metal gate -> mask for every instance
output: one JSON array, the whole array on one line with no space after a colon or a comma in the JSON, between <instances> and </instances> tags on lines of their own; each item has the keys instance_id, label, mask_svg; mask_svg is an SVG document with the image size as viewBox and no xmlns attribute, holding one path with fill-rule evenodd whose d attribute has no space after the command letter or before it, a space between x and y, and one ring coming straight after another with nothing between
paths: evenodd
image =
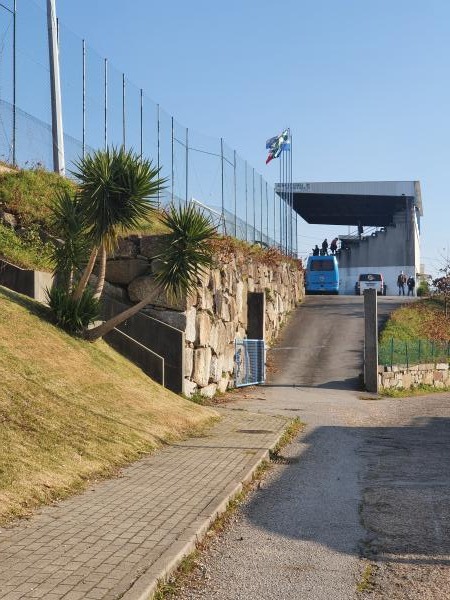
<instances>
[{"instance_id":1,"label":"metal gate","mask_svg":"<svg viewBox=\"0 0 450 600\"><path fill-rule=\"evenodd\" d=\"M264 340L258 339L243 339L241 340L235 339L235 387L241 387L251 385L262 384L265 380L265 345Z\"/></svg>"}]
</instances>

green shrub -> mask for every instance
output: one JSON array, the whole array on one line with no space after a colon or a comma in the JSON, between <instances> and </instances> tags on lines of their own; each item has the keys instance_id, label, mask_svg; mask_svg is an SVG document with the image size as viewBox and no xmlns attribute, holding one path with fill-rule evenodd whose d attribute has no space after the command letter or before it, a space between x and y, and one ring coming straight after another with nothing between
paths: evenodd
<instances>
[{"instance_id":1,"label":"green shrub","mask_svg":"<svg viewBox=\"0 0 450 600\"><path fill-rule=\"evenodd\" d=\"M94 293L90 288L86 288L82 296L79 300L74 300L69 292L61 287L55 286L47 292L47 297L50 309L58 326L71 333L80 333L92 323L98 319L100 314L100 304L98 299L94 298Z\"/></svg>"},{"instance_id":2,"label":"green shrub","mask_svg":"<svg viewBox=\"0 0 450 600\"><path fill-rule=\"evenodd\" d=\"M422 280L417 288L417 296L421 297L430 295L430 289L428 281L424 280Z\"/></svg>"}]
</instances>

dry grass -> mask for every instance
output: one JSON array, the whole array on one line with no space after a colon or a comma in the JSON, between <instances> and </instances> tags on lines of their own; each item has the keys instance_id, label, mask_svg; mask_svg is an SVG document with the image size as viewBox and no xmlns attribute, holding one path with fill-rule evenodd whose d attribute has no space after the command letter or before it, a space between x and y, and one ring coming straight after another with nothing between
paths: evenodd
<instances>
[{"instance_id":1,"label":"dry grass","mask_svg":"<svg viewBox=\"0 0 450 600\"><path fill-rule=\"evenodd\" d=\"M426 299L404 306L396 310L392 313L383 330L380 337L381 342L392 338L400 340L426 339L444 341L450 341L450 317L445 317L443 302L437 298Z\"/></svg>"},{"instance_id":2,"label":"dry grass","mask_svg":"<svg viewBox=\"0 0 450 600\"><path fill-rule=\"evenodd\" d=\"M153 382L139 370L102 342L93 345L70 337L46 321L46 310L28 299L0 287L0 467L0 522L26 514L34 507L66 496L85 487L90 480L115 474L119 467L164 444L205 427L217 414L211 409L198 406L172 393Z\"/></svg>"}]
</instances>

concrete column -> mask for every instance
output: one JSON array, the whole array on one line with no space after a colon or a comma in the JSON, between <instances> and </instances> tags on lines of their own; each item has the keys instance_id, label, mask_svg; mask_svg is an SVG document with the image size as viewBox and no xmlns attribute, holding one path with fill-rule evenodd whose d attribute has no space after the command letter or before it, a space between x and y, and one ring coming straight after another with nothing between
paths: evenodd
<instances>
[{"instance_id":1,"label":"concrete column","mask_svg":"<svg viewBox=\"0 0 450 600\"><path fill-rule=\"evenodd\" d=\"M365 330L364 353L364 381L367 391L371 392L378 393L378 333L377 310L377 293L375 289L364 290L364 310Z\"/></svg>"}]
</instances>

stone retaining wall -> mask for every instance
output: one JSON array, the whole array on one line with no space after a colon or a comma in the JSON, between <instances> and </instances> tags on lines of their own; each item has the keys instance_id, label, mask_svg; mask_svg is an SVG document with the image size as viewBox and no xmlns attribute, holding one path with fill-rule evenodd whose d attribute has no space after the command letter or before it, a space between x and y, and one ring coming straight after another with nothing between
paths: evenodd
<instances>
[{"instance_id":1,"label":"stone retaining wall","mask_svg":"<svg viewBox=\"0 0 450 600\"><path fill-rule=\"evenodd\" d=\"M440 363L436 364L421 364L413 366L400 365L391 367L385 366L379 366L378 375L379 391L398 388L407 389L421 385L431 385L437 388L444 388L450 386L450 372L448 363Z\"/></svg>"},{"instance_id":2,"label":"stone retaining wall","mask_svg":"<svg viewBox=\"0 0 450 600\"><path fill-rule=\"evenodd\" d=\"M263 293L265 300L265 340L269 346L278 335L281 327L289 313L303 297L303 272L300 265L287 259L269 266L240 250L233 254L219 251L216 260L217 267L206 273L199 279L195 293L174 303L158 290L154 277L159 261L156 257L164 252L165 236L132 237L121 240L116 254L108 259L106 274L107 285L104 292L122 302L137 302L146 297L151 298L146 313L184 332L186 343L184 361L184 393L189 396L197 392L211 398L217 391L222 392L234 384L234 339L247 337L248 316L247 311L247 295L252 292Z\"/></svg>"}]
</instances>

